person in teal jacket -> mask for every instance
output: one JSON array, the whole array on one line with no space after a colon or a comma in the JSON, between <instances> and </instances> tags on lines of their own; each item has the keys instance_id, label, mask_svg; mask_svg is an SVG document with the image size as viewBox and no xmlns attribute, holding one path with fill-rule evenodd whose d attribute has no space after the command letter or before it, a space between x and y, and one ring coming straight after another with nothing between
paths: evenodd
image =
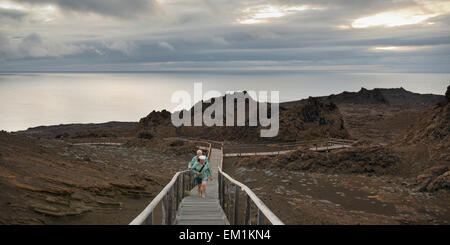
<instances>
[{"instance_id":1,"label":"person in teal jacket","mask_svg":"<svg viewBox=\"0 0 450 245\"><path fill-rule=\"evenodd\" d=\"M193 157L191 161L190 161L188 165L188 169L192 169L192 166L197 162L198 162L199 155L200 156L204 155L203 154L202 150L197 150L197 152L196 156Z\"/></svg>"},{"instance_id":2,"label":"person in teal jacket","mask_svg":"<svg viewBox=\"0 0 450 245\"><path fill-rule=\"evenodd\" d=\"M206 194L206 182L213 179L213 172L208 161L204 155L198 157L199 161L194 164L191 169L195 176L195 180L198 187L198 192L201 197L205 198Z\"/></svg>"}]
</instances>

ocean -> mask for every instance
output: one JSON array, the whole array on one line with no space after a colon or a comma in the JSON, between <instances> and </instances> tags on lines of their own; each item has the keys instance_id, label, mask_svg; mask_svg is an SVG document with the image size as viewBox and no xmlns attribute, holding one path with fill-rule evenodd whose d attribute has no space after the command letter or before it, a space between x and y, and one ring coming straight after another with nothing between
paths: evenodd
<instances>
[{"instance_id":1,"label":"ocean","mask_svg":"<svg viewBox=\"0 0 450 245\"><path fill-rule=\"evenodd\" d=\"M344 91L358 91L363 87L367 89L380 88L395 88L402 87L412 92L425 93L444 94L450 82L450 74L418 73L353 73L331 72L240 72L236 73L214 72L118 73L0 73L0 129L10 131L24 130L30 127L74 123L97 123L111 121L137 121L152 111L165 109L172 111L179 104L171 102L172 93L181 89L193 95L194 83L202 83L204 93L209 90L216 90L222 93L226 91L280 91L280 101L288 101L302 99L311 96L319 96L340 93Z\"/></svg>"}]
</instances>

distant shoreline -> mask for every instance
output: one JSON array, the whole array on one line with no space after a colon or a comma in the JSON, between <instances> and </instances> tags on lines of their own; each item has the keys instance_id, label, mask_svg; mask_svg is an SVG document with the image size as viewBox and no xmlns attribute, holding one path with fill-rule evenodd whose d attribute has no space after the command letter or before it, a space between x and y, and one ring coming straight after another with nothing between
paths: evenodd
<instances>
[{"instance_id":1,"label":"distant shoreline","mask_svg":"<svg viewBox=\"0 0 450 245\"><path fill-rule=\"evenodd\" d=\"M276 74L283 73L331 73L329 74L336 73L361 74L428 74L446 74L450 75L450 72L425 72L421 71L413 72L380 72L349 70L280 70L274 69L256 70L232 70L234 69L226 70L203 70L157 70L135 71L70 71L5 71L0 71L0 75L17 74L82 74L138 74L167 73L192 73L219 74L221 73L229 75L232 74L245 74L278 73Z\"/></svg>"}]
</instances>

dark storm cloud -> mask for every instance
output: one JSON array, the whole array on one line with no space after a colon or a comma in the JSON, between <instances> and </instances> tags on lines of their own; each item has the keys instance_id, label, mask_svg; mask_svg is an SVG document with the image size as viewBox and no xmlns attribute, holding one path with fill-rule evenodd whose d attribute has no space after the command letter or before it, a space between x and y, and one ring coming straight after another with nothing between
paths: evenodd
<instances>
[{"instance_id":1,"label":"dark storm cloud","mask_svg":"<svg viewBox=\"0 0 450 245\"><path fill-rule=\"evenodd\" d=\"M21 20L25 15L26 17L26 13L23 11L11 9L0 9L0 20L5 18L9 18L15 20Z\"/></svg>"},{"instance_id":2,"label":"dark storm cloud","mask_svg":"<svg viewBox=\"0 0 450 245\"><path fill-rule=\"evenodd\" d=\"M63 10L70 11L74 11L82 13L93 13L110 16L125 17L130 17L135 16L139 14L146 13L151 13L155 5L154 0L17 0L14 2L19 2L33 4L52 4L57 6Z\"/></svg>"}]
</instances>

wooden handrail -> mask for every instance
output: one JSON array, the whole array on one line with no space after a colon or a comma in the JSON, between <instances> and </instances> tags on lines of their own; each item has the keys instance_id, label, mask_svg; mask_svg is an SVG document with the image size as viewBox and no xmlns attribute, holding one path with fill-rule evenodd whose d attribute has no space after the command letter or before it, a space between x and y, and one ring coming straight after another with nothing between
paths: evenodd
<instances>
[{"instance_id":1,"label":"wooden handrail","mask_svg":"<svg viewBox=\"0 0 450 245\"><path fill-rule=\"evenodd\" d=\"M262 212L267 220L273 225L284 225L284 223L266 206L256 195L252 190L245 185L229 176L229 175L222 171L222 170L219 166L219 173L223 176L229 181L235 185L240 187L242 191L244 191L257 207L259 212L257 213Z\"/></svg>"},{"instance_id":2,"label":"wooden handrail","mask_svg":"<svg viewBox=\"0 0 450 245\"><path fill-rule=\"evenodd\" d=\"M165 198L167 194L172 194L172 190L176 183L178 184L178 177L183 174L187 172L191 173L188 169L183 171L180 171L175 174L171 180L162 190L150 203L129 225L136 225L153 224L153 214L154 210L161 201ZM176 201L181 201L178 195L179 191L178 190L176 194L175 192L175 197ZM183 188L182 192L184 193L184 177L182 180L182 188ZM170 218L171 216L170 213L173 210L168 210ZM168 222L171 223L171 219L169 218ZM178 206L178 203L174 204ZM163 224L165 221L163 219ZM169 206L171 206L171 202L170 204ZM189 182L188 185L189 187Z\"/></svg>"},{"instance_id":3,"label":"wooden handrail","mask_svg":"<svg viewBox=\"0 0 450 245\"><path fill-rule=\"evenodd\" d=\"M229 181L236 186L234 199L235 201L235 219L238 217L237 213L236 213L238 209L238 205L237 201L239 200L239 191L238 187L247 194L247 200L246 204L247 204L245 216L246 223L250 216L250 199L255 204L258 209L258 224L262 224L263 220L262 214L272 225L285 225L256 195L251 189L244 184L234 179L227 174L222 170L223 164L223 157L222 157L218 167L219 179L219 202L223 209L224 187L224 181L223 176ZM234 223L237 224L238 222L234 219ZM223 142L221 149L223 153Z\"/></svg>"}]
</instances>

